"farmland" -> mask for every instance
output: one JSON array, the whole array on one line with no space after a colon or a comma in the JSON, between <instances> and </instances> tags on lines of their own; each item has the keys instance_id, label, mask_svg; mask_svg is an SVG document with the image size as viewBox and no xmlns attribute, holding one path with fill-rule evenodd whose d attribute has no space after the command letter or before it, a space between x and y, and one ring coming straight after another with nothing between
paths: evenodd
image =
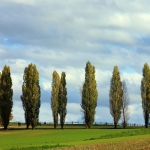
<instances>
[{"instance_id":1,"label":"farmland","mask_svg":"<svg viewBox=\"0 0 150 150\"><path fill-rule=\"evenodd\" d=\"M0 133L0 149L12 149L10 150L19 149L48 149L52 148L61 149L102 149L110 149L124 147L124 149L128 149L134 147L136 150L136 146L141 148L141 149L145 146L149 146L148 143L150 143L150 129L146 129L143 127L129 127L126 129L122 129L121 125L118 129L112 129L115 127L111 126L95 126L94 125L92 129L87 129L82 125L71 125L65 126L64 130L61 130L59 126L57 129L53 129L53 126L39 126L34 130L28 129L30 130L26 130L24 125L20 127L14 126L16 125L11 125L8 130L4 131L1 128Z\"/></svg>"}]
</instances>

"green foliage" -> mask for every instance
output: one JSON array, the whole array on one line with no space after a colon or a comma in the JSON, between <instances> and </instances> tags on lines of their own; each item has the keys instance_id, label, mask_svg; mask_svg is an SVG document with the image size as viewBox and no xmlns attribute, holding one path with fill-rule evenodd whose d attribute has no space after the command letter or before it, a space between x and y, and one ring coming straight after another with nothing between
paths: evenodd
<instances>
[{"instance_id":1,"label":"green foliage","mask_svg":"<svg viewBox=\"0 0 150 150\"><path fill-rule=\"evenodd\" d=\"M6 130L9 123L9 119L11 112L13 104L12 98L13 98L12 80L11 78L10 67L5 65L3 70L2 73L1 75L0 73L0 112L2 125L4 126L4 130Z\"/></svg>"},{"instance_id":2,"label":"green foliage","mask_svg":"<svg viewBox=\"0 0 150 150\"><path fill-rule=\"evenodd\" d=\"M62 72L61 77L59 89L58 99L59 109L58 107L58 112L60 116L60 122L62 130L65 122L65 119L67 112L66 108L67 104L67 93L66 82L66 78L65 80L66 75L65 72Z\"/></svg>"},{"instance_id":3,"label":"green foliage","mask_svg":"<svg viewBox=\"0 0 150 150\"><path fill-rule=\"evenodd\" d=\"M141 92L142 102L143 114L145 122L145 126L147 129L149 121L150 105L150 69L147 63L145 65L144 63L143 72L143 77L141 83Z\"/></svg>"},{"instance_id":4,"label":"green foliage","mask_svg":"<svg viewBox=\"0 0 150 150\"><path fill-rule=\"evenodd\" d=\"M122 85L120 78L120 74L117 66L115 66L113 72L110 84L109 100L110 106L110 112L114 120L115 129L116 127L117 129L117 124L121 116L122 104L122 98L123 94Z\"/></svg>"},{"instance_id":5,"label":"green foliage","mask_svg":"<svg viewBox=\"0 0 150 150\"><path fill-rule=\"evenodd\" d=\"M24 81L22 87L22 93L21 97L23 108L25 112L25 120L28 130L29 125L33 126L32 127L32 129L37 125L39 116L40 100L40 93L39 78L39 74L36 68L36 65L30 64L25 68L24 73L23 79Z\"/></svg>"},{"instance_id":6,"label":"green foliage","mask_svg":"<svg viewBox=\"0 0 150 150\"><path fill-rule=\"evenodd\" d=\"M55 71L54 70L52 77L53 75L52 79L52 83L51 87L52 85L51 98L51 107L53 116L54 124L54 128L56 128L58 124L58 96L60 83L60 79L59 74Z\"/></svg>"},{"instance_id":7,"label":"green foliage","mask_svg":"<svg viewBox=\"0 0 150 150\"><path fill-rule=\"evenodd\" d=\"M81 106L83 113L84 116L83 117L84 120L87 128L91 128L92 125L94 121L95 110L97 105L98 96L98 92L96 88L97 86L95 78L95 67L89 62L86 63L85 74L85 80L83 86L81 90L82 97Z\"/></svg>"}]
</instances>

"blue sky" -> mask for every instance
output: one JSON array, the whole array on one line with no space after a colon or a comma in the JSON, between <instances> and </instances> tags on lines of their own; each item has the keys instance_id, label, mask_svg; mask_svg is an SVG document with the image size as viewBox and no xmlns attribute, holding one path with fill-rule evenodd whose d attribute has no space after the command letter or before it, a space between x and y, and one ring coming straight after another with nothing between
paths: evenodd
<instances>
[{"instance_id":1,"label":"blue sky","mask_svg":"<svg viewBox=\"0 0 150 150\"><path fill-rule=\"evenodd\" d=\"M41 97L40 121L53 121L50 104L51 90L51 84L52 74L55 69L60 75L62 71L66 71L66 75L68 94L68 100L66 121L82 121L82 114L80 105L81 99L79 89L84 80L84 69L87 61L90 61L96 67L96 74L97 86L99 95L98 100L98 105L96 109L95 121L104 122L113 122L113 119L110 114L109 109L109 93L110 81L112 74L113 68L117 65L120 71L121 79L125 79L128 87L128 91L130 99L130 118L129 122L144 124L143 115L141 104L140 87L142 75L142 68L146 62L150 65L149 53L150 55L150 25L150 11L149 9L150 1L146 0L92 0L74 0L70 1L46 0L0 0L0 69L2 70L5 65L9 65L11 69L14 93L13 102L14 100L13 113L14 117L13 121L24 121L24 114L20 98L23 79L24 68L28 66L28 64L32 63L36 64L38 70L40 75Z\"/></svg>"}]
</instances>

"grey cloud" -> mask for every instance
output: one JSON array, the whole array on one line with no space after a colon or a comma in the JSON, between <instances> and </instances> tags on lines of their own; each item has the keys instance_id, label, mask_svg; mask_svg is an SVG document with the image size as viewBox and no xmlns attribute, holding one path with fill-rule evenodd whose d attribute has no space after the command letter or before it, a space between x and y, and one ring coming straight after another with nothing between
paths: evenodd
<instances>
[{"instance_id":1,"label":"grey cloud","mask_svg":"<svg viewBox=\"0 0 150 150\"><path fill-rule=\"evenodd\" d=\"M68 3L63 3L55 1L45 1L41 4L39 0L35 5L29 5L13 3L2 3L1 8L2 13L1 22L2 22L1 27L1 32L2 36L8 38L8 42L9 41L13 43L28 44L26 43L41 46L45 46L57 49L63 48L67 49L68 48L73 48L74 46L69 44L76 42L76 45L81 46L77 48L83 49L81 45L90 40L92 36L89 32L91 30L95 32L100 31L99 37L102 41L104 35L105 37L105 31L101 30L102 26L100 25L106 26L110 24L108 27L110 30L113 26L113 22L111 26L110 13L113 14L111 9L99 9L99 7L105 8L110 5L102 1L99 3L93 4L96 2L91 2L85 3L85 1L75 1ZM107 36L112 35L111 30ZM109 3L119 3L113 1ZM82 39L79 43L77 39ZM97 26L100 29L96 30ZM114 23L118 21L113 20ZM114 33L118 32L117 30L114 32ZM104 33L102 36L101 32ZM105 12L110 12L108 14ZM57 43L56 41L57 38Z\"/></svg>"}]
</instances>

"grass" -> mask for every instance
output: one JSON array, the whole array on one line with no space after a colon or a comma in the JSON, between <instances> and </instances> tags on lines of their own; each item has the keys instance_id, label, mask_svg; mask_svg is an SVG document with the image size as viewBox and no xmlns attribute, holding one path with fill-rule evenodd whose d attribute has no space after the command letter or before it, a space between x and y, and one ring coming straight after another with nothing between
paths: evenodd
<instances>
[{"instance_id":1,"label":"grass","mask_svg":"<svg viewBox=\"0 0 150 150\"><path fill-rule=\"evenodd\" d=\"M131 130L125 131L127 130L118 133L112 134L112 133L100 136L95 138L96 137L88 139L85 140L90 140L105 139L109 139L114 138L125 137L136 136L150 134L150 130L148 129L139 129L135 130Z\"/></svg>"},{"instance_id":2,"label":"grass","mask_svg":"<svg viewBox=\"0 0 150 150\"><path fill-rule=\"evenodd\" d=\"M10 125L12 126L8 128L10 129L6 131L1 130L0 133L0 149L12 149L10 150L18 149L22 150L39 149L55 149L53 148L62 149L68 149L72 148L76 149L81 148L87 149L87 147L91 146L106 145L103 147L109 147L116 144L120 144L125 141L130 143L131 146L132 144L129 139L133 139L133 141L141 141L145 139L147 143L150 136L150 129L139 128L131 127L127 129L116 129L116 130L111 126L94 126L93 129L85 129L84 126L79 125L69 126L65 126L65 130L58 129L54 130L51 126L42 126L38 127L34 130L28 129L30 130L25 130L25 126L19 127L15 127L15 125ZM65 147L66 148L61 148L61 147ZM66 147L69 146L69 148ZM149 142L150 144L150 139Z\"/></svg>"},{"instance_id":3,"label":"grass","mask_svg":"<svg viewBox=\"0 0 150 150\"><path fill-rule=\"evenodd\" d=\"M112 133L116 133L121 131L121 129L115 130L109 129L101 130L103 129L96 130L98 129L92 129L88 130L84 129L76 129L70 130L72 129L56 130L49 130L38 129L34 130L15 130L1 131L0 134L0 139L4 139L2 140L0 140L0 143L1 147L5 148L9 147L30 146L42 145L49 144L47 145L55 144L53 145L66 143L71 142L73 142L84 141L86 138L97 137L100 135Z\"/></svg>"}]
</instances>

